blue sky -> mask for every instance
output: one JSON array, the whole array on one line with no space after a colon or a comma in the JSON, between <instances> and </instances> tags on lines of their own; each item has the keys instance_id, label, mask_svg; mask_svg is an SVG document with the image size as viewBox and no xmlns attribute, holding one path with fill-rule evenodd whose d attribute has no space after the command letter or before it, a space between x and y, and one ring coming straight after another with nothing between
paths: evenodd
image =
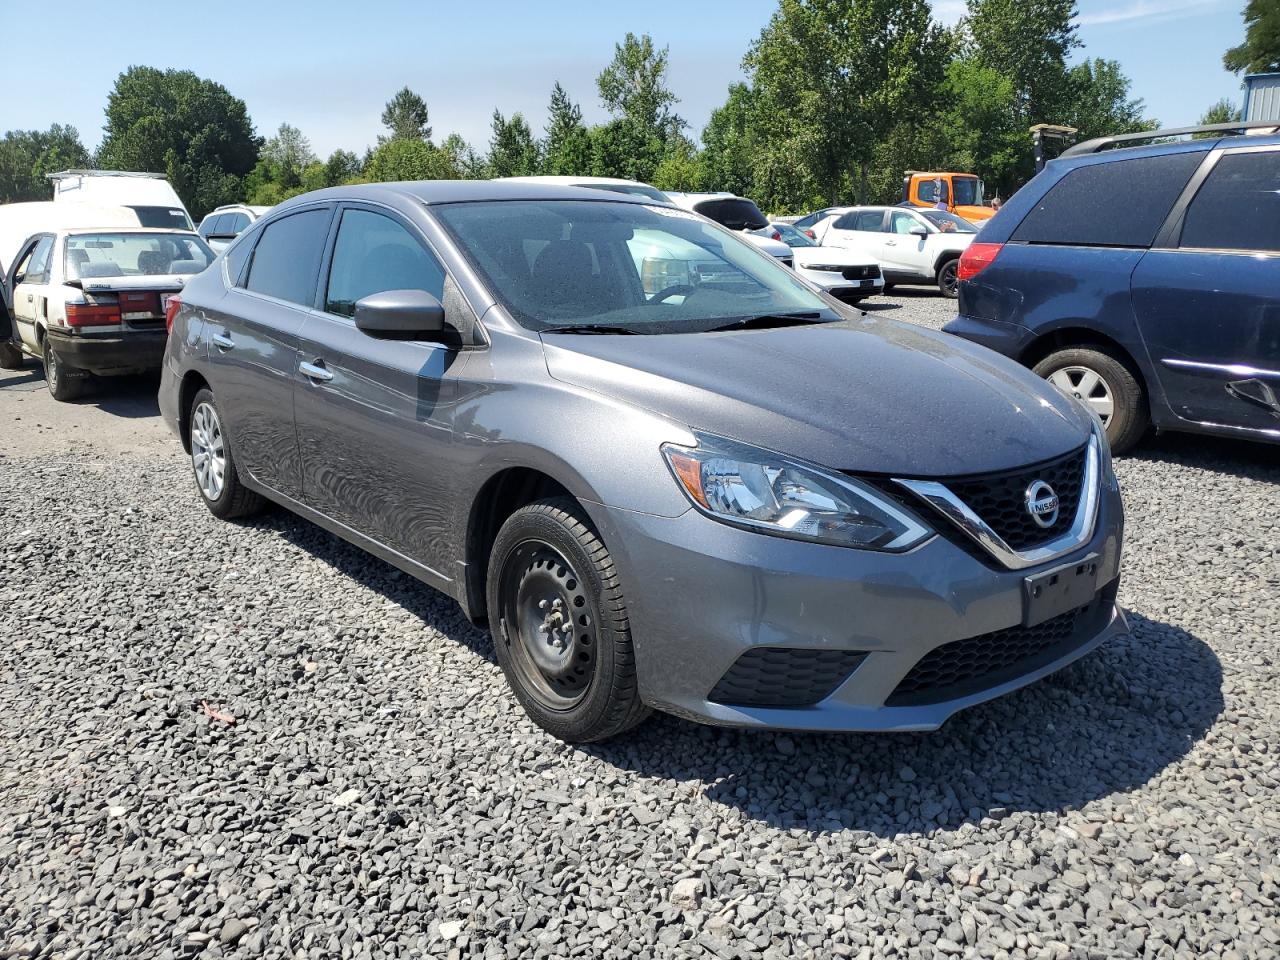
<instances>
[{"instance_id":1,"label":"blue sky","mask_svg":"<svg viewBox=\"0 0 1280 960\"><path fill-rule=\"evenodd\" d=\"M589 122L603 118L593 81L626 31L649 32L658 44L670 46L671 84L681 99L679 111L697 134L731 82L741 77L740 59L776 7L775 0L646 0L630 4L565 0L538 3L503 0L365 0L355 3L222 0L204 5L125 2L77 5L72 22L59 29L57 44L8 42L0 71L0 88L10 91L2 121L3 128L43 128L54 122L73 123L91 148L100 140L106 96L117 74L132 64L185 68L217 80L246 102L258 132L269 136L283 120L300 128L322 156L339 146L359 151L377 139L381 108L394 91L407 84L428 100L436 140L455 130L481 149L488 143L491 110L520 111L540 130L551 84L558 79L583 108ZM1168 125L1190 124L1219 97L1240 101L1240 80L1221 68L1222 53L1243 38L1242 0L1080 0L1080 35L1087 55L1118 59L1152 115ZM937 17L950 24L964 11L964 0L933 0Z\"/></svg>"}]
</instances>

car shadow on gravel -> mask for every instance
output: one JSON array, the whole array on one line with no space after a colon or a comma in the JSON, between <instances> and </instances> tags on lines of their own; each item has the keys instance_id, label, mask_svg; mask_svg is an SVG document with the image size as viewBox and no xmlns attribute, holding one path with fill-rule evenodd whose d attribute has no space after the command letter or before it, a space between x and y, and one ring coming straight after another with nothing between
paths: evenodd
<instances>
[{"instance_id":1,"label":"car shadow on gravel","mask_svg":"<svg viewBox=\"0 0 1280 960\"><path fill-rule=\"evenodd\" d=\"M701 780L705 797L757 822L817 834L855 828L882 837L923 834L1023 812L1066 812L1102 798L1138 788L1181 760L1205 734L1223 709L1221 664L1205 642L1178 628L1130 613L1132 635L1115 640L1048 679L952 717L939 731L925 734L787 734L715 729L660 716L634 733L605 744L581 749L607 762L649 777L678 781Z\"/></svg>"},{"instance_id":2,"label":"car shadow on gravel","mask_svg":"<svg viewBox=\"0 0 1280 960\"><path fill-rule=\"evenodd\" d=\"M1274 444L1190 434L1173 433L1159 435L1149 439L1127 454L1118 458L1122 463L1131 460L1186 466L1259 481L1280 484L1280 457Z\"/></svg>"}]
</instances>

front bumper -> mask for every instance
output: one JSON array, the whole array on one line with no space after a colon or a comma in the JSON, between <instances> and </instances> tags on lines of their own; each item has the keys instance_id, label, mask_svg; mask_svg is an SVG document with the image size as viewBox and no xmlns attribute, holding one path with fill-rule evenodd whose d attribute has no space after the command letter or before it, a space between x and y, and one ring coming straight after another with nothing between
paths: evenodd
<instances>
[{"instance_id":1,"label":"front bumper","mask_svg":"<svg viewBox=\"0 0 1280 960\"><path fill-rule=\"evenodd\" d=\"M840 273L832 271L818 271L796 266L796 272L807 280L843 302L854 302L865 297L883 293L884 279L882 275L866 280L848 280Z\"/></svg>"},{"instance_id":2,"label":"front bumper","mask_svg":"<svg viewBox=\"0 0 1280 960\"><path fill-rule=\"evenodd\" d=\"M938 536L907 554L893 555L786 540L732 528L691 510L674 520L601 506L598 519L622 576L637 657L641 695L648 704L664 711L716 725L824 731L919 731L936 729L956 711L1014 690L1057 670L1129 628L1113 597L1119 570L1123 521L1119 493L1104 488L1093 538L1079 548L1037 569L1010 571L985 562L946 537ZM898 696L885 705L923 656L941 645L1021 625L1025 576L1096 554L1099 588L1085 634L1047 651L936 703ZM744 653L754 648L855 651L865 654L828 696L807 707L746 706L716 702L712 692Z\"/></svg>"},{"instance_id":3,"label":"front bumper","mask_svg":"<svg viewBox=\"0 0 1280 960\"><path fill-rule=\"evenodd\" d=\"M160 369L168 334L164 330L131 332L120 335L72 334L50 328L46 333L52 349L67 365L101 375L134 373Z\"/></svg>"}]
</instances>

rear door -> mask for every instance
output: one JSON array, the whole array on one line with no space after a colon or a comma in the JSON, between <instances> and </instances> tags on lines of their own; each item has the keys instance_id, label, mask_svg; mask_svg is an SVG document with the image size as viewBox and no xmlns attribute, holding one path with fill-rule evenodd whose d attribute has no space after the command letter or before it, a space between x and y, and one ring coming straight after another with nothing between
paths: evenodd
<instances>
[{"instance_id":1,"label":"rear door","mask_svg":"<svg viewBox=\"0 0 1280 960\"><path fill-rule=\"evenodd\" d=\"M261 484L296 500L301 498L301 475L294 421L294 392L300 331L315 299L317 279L333 212L333 204L321 204L275 219L260 231L238 276L231 277L232 289L207 312L209 375L239 465Z\"/></svg>"},{"instance_id":2,"label":"rear door","mask_svg":"<svg viewBox=\"0 0 1280 960\"><path fill-rule=\"evenodd\" d=\"M1280 147L1274 145L1217 150L1192 180L1164 230L1132 276L1133 303L1139 327L1173 413L1185 420L1253 430L1280 431Z\"/></svg>"},{"instance_id":3,"label":"rear door","mask_svg":"<svg viewBox=\"0 0 1280 960\"><path fill-rule=\"evenodd\" d=\"M886 214L884 210L852 210L839 216L817 235L819 244L854 250L878 262L881 256L884 237L883 230Z\"/></svg>"},{"instance_id":4,"label":"rear door","mask_svg":"<svg viewBox=\"0 0 1280 960\"><path fill-rule=\"evenodd\" d=\"M460 345L375 338L356 328L353 318L355 302L376 292L419 288L444 301L445 270L414 226L387 209L350 203L342 208L316 311L307 319L296 378L296 420L302 459L305 502L314 509L445 576L447 560L442 550L450 520L446 506L451 502L448 448L452 439L451 415L457 396L456 372L461 365Z\"/></svg>"}]
</instances>

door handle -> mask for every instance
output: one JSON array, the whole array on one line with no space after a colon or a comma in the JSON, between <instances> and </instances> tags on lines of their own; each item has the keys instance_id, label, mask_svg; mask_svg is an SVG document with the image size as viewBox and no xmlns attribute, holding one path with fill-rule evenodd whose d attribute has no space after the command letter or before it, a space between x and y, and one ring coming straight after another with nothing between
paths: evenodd
<instances>
[{"instance_id":1,"label":"door handle","mask_svg":"<svg viewBox=\"0 0 1280 960\"><path fill-rule=\"evenodd\" d=\"M301 362L298 369L307 377L313 381L322 382L327 382L333 380L333 374L323 365L323 361L318 360L314 363L308 362Z\"/></svg>"},{"instance_id":2,"label":"door handle","mask_svg":"<svg viewBox=\"0 0 1280 960\"><path fill-rule=\"evenodd\" d=\"M897 240L884 241L886 246L897 246Z\"/></svg>"},{"instance_id":3,"label":"door handle","mask_svg":"<svg viewBox=\"0 0 1280 960\"><path fill-rule=\"evenodd\" d=\"M228 350L234 347L234 342L226 333L217 333L212 336L211 340L214 345L220 349L224 350Z\"/></svg>"}]
</instances>

